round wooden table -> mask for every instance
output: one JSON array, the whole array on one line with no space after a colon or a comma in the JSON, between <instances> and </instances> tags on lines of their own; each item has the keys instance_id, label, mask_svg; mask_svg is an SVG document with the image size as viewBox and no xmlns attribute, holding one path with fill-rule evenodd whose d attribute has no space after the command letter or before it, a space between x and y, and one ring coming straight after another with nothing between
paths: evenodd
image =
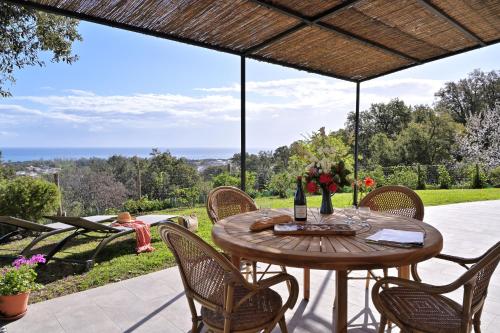
<instances>
[{"instance_id":1,"label":"round wooden table","mask_svg":"<svg viewBox=\"0 0 500 333\"><path fill-rule=\"evenodd\" d=\"M357 232L356 236L329 236L275 235L271 229L259 232L251 232L248 227L257 219L263 217L263 212L255 211L232 216L222 220L215 225L212 230L212 237L215 243L226 252L231 254L233 263L239 265L240 258L292 267L305 268L305 289L308 284L308 269L336 270L336 274L334 322L333 332L347 332L347 271L395 267L404 267L434 257L441 251L443 241L440 232L433 227L418 220L384 213L372 212L368 221L369 227L361 227L356 223ZM402 248L369 243L364 238L384 228L412 231L421 231L425 233L424 247ZM320 215L317 209L308 209L308 223L346 223L346 217L341 209L336 209L332 215ZM284 214L293 215L293 209L274 209L268 214L273 215Z\"/></svg>"}]
</instances>

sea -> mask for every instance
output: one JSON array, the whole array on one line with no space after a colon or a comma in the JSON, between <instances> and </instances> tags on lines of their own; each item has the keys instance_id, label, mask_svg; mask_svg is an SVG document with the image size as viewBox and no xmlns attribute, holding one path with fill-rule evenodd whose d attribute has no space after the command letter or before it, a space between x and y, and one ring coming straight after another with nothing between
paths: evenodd
<instances>
[{"instance_id":1,"label":"sea","mask_svg":"<svg viewBox=\"0 0 500 333\"><path fill-rule=\"evenodd\" d=\"M119 155L127 157L131 157L135 156L142 157L149 157L153 149L144 147L139 148L123 147L116 147L108 148L96 147L74 148L70 147L58 148L40 148L32 147L14 148L0 148L2 155L2 160L6 162L18 162L43 160L64 159L73 160L83 158L108 158L114 155ZM239 152L239 148L194 148L158 148L161 152L168 151L175 157L182 157L193 160L212 159L230 159L234 154ZM268 149L246 149L250 153L255 153L261 150L270 150Z\"/></svg>"}]
</instances>

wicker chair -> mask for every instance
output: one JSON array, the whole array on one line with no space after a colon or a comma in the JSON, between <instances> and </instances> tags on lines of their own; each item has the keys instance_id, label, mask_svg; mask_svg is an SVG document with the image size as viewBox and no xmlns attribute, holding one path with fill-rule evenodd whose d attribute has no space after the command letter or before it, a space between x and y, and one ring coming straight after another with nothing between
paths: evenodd
<instances>
[{"instance_id":1,"label":"wicker chair","mask_svg":"<svg viewBox=\"0 0 500 333\"><path fill-rule=\"evenodd\" d=\"M457 263L467 269L465 273L452 283L440 287L422 283L415 267L412 267L412 274L415 281L391 277L378 280L372 290L372 299L375 306L382 315L378 333L383 333L388 319L392 321L405 332L452 333L470 333L473 325L475 333L480 333L480 319L488 289L489 282L500 260L500 242L498 242L484 254L477 258L468 259L440 254L437 258ZM462 305L443 295L462 287L464 288ZM396 287L385 288L386 285L396 285Z\"/></svg>"},{"instance_id":2,"label":"wicker chair","mask_svg":"<svg viewBox=\"0 0 500 333\"><path fill-rule=\"evenodd\" d=\"M287 274L279 274L255 284L247 282L237 268L224 256L196 235L179 225L168 222L159 227L160 235L174 255L180 271L192 317L192 333L198 333L204 323L212 332L257 332L261 331L270 332L278 323L282 332L287 332L284 314L288 308L294 308L298 295L298 284L295 278ZM289 297L283 305L281 296L269 287L285 281L291 285ZM201 316L198 316L194 301L201 303Z\"/></svg>"},{"instance_id":3,"label":"wicker chair","mask_svg":"<svg viewBox=\"0 0 500 333\"><path fill-rule=\"evenodd\" d=\"M212 222L214 224L223 219L238 214L258 210L256 205L252 198L243 191L235 187L227 186L222 186L211 190L208 196L206 208L208 215ZM281 271L269 271L271 265L267 266L264 271L260 272L257 271L257 263L255 262L243 259L242 264L252 268L252 274L253 282L258 282L257 274L261 274L260 280L267 274L286 273L286 268L280 265Z\"/></svg>"},{"instance_id":4,"label":"wicker chair","mask_svg":"<svg viewBox=\"0 0 500 333\"><path fill-rule=\"evenodd\" d=\"M367 194L360 202L359 206L364 207L369 207L372 211L387 212L392 214L416 219L422 221L424 216L424 206L422 201L418 195L412 190L403 186L383 186ZM368 289L370 280L372 278L376 280L381 279L370 270L368 270L366 278L366 289ZM384 277L387 277L388 271L387 269L383 269ZM354 277L350 277L350 279L359 279Z\"/></svg>"}]
</instances>

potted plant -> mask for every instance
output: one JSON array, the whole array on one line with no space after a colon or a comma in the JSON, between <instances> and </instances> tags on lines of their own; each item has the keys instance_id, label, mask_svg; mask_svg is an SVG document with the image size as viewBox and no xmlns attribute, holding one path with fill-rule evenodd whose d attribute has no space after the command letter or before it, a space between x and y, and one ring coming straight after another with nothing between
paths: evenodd
<instances>
[{"instance_id":1,"label":"potted plant","mask_svg":"<svg viewBox=\"0 0 500 333\"><path fill-rule=\"evenodd\" d=\"M23 317L27 310L28 301L30 292L41 288L41 285L35 282L37 275L35 269L38 263L45 263L45 259L43 255L37 254L28 259L23 257L17 259L12 263L13 267L3 269L0 276L0 315L4 320L13 319Z\"/></svg>"}]
</instances>

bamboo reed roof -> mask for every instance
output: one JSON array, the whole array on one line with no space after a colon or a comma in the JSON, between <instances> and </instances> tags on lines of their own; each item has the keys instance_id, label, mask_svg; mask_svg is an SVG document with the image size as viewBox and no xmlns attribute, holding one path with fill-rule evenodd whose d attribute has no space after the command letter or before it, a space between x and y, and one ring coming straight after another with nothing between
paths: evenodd
<instances>
[{"instance_id":1,"label":"bamboo reed roof","mask_svg":"<svg viewBox=\"0 0 500 333\"><path fill-rule=\"evenodd\" d=\"M351 81L363 81L421 64L500 42L500 0L308 0L64 0L19 0L11 2L94 22L217 50Z\"/></svg>"}]
</instances>

